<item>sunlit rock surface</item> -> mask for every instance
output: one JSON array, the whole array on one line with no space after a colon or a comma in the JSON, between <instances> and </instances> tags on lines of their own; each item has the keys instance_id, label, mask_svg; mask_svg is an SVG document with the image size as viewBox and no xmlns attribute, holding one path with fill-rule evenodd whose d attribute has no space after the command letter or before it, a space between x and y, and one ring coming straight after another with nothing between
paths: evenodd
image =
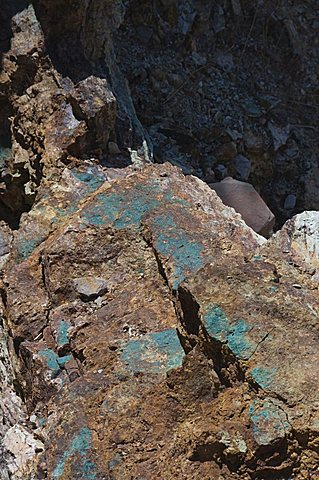
<instances>
[{"instance_id":1,"label":"sunlit rock surface","mask_svg":"<svg viewBox=\"0 0 319 480\"><path fill-rule=\"evenodd\" d=\"M37 453L37 475L55 479L94 478L208 478L213 473L223 478L265 478L292 473L300 464L307 463L312 450L298 442L306 430L310 442L315 441L317 430L315 419L318 397L317 289L310 278L283 259L273 262L271 254L262 253L267 247L264 239L253 232L233 210L225 206L209 187L193 177L185 177L175 166L149 166L118 180L106 181L85 196L76 209L51 225L47 238L20 251L25 228L15 234L12 258L5 274L7 317L19 356L19 380L23 388L28 410L34 416L46 453ZM24 224L47 225L47 218L25 214ZM52 211L60 209L54 195L46 200ZM41 200L44 211L47 203Z\"/></svg>"},{"instance_id":2,"label":"sunlit rock surface","mask_svg":"<svg viewBox=\"0 0 319 480\"><path fill-rule=\"evenodd\" d=\"M116 63L111 34L122 22L125 10L122 1L65 2L40 0L32 5L12 1L8 49L2 53L0 96L4 113L0 126L7 137L1 150L1 207L12 222L0 224L1 309L0 336L0 478L4 480L103 480L203 479L208 480L317 480L319 471L318 314L318 212L306 212L289 220L269 241L256 233L203 182L169 165L143 165L152 158L147 137L137 119L128 86ZM215 29L225 29L222 7L215 11ZM195 19L189 11L179 26L185 33ZM175 7L162 1L174 25ZM199 25L204 26L208 9L200 7ZM276 139L276 149L286 142L286 137ZM236 1L231 4L235 12L241 10ZM51 48L58 35L58 51ZM254 105L243 105L254 115ZM139 33L146 38L148 31L142 28ZM235 154L234 145L227 146Z\"/></svg>"}]
</instances>

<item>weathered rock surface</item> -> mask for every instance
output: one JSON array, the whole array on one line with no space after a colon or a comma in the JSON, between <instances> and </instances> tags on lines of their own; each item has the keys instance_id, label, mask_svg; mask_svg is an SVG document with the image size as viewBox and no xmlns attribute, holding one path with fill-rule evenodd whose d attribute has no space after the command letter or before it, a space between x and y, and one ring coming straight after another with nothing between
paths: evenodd
<instances>
[{"instance_id":1,"label":"weathered rock surface","mask_svg":"<svg viewBox=\"0 0 319 480\"><path fill-rule=\"evenodd\" d=\"M272 237L265 247L265 252L272 252L273 255L276 254L278 258L284 257L289 264L292 264L301 271L310 275L315 283L319 281L319 213L315 211L308 211L298 215L287 221L283 228Z\"/></svg>"},{"instance_id":2,"label":"weathered rock surface","mask_svg":"<svg viewBox=\"0 0 319 480\"><path fill-rule=\"evenodd\" d=\"M124 21L137 26L137 36L144 45L169 40L172 32L182 52L189 43L191 64L201 71L208 63L200 45L208 29L221 36L229 20L226 6L204 1L135 3L110 0L72 2L40 0L26 4L22 0L6 3L0 17L5 35L0 37L2 64L0 96L1 217L11 224L0 223L1 312L0 333L0 478L6 480L128 480L136 479L273 480L319 480L318 347L318 212L306 212L289 220L280 232L267 241L248 226L267 235L274 217L254 190L241 216L224 204L210 186L168 164L144 166L152 158L150 140L137 119L129 89L116 61L113 35ZM240 104L248 124L228 125L226 132L214 132L222 139L214 147L221 169L215 169L221 180L238 156L247 153L254 178L267 141L261 127L252 124L275 107L273 99L265 99L263 104L246 97ZM286 173L294 171L295 145L290 126L279 127L269 120L275 167ZM157 124L149 129L160 139L169 159L185 168L185 155L180 155L176 146L180 140L196 158L195 138L192 133ZM172 99L170 87L178 98L186 79L177 72L166 76L165 69L153 69L153 59L148 70L136 69L137 79L150 81L155 92L161 92L161 82L169 82L164 106ZM216 54L217 83L235 69L236 54ZM297 50L293 20L282 21ZM181 102L176 111L184 122L191 107ZM234 1L230 4L235 16L242 16L244 5ZM208 119L211 134L211 110L193 114ZM137 45L126 41L126 59ZM208 161L206 172L213 178L215 163ZM231 181L231 186L245 183L227 180L217 184L216 190ZM206 81L198 89L205 98ZM131 64L140 59L138 47Z\"/></svg>"},{"instance_id":3,"label":"weathered rock surface","mask_svg":"<svg viewBox=\"0 0 319 480\"><path fill-rule=\"evenodd\" d=\"M16 383L12 361L14 358L14 353L8 349L8 336L3 325L4 311L3 304L1 307L0 346L0 424L0 478L4 480L14 479L18 480L36 478L36 461L37 457L44 449L43 443L38 437L33 434L28 418L27 412Z\"/></svg>"},{"instance_id":4,"label":"weathered rock surface","mask_svg":"<svg viewBox=\"0 0 319 480\"><path fill-rule=\"evenodd\" d=\"M232 209L225 206L211 189L194 177L185 178L176 168L165 165L147 168L112 182L106 181L61 222L43 242L22 254L18 248L23 230L14 236L14 255L5 275L7 321L18 349L20 361L17 373L30 412L36 420L40 437L44 442L46 454L38 453L38 477L59 479L98 478L285 478L304 467L315 474L319 461L311 445L316 440L317 377L318 347L316 331L318 285L283 259L272 262L278 247L274 244L271 254L261 253L267 246L264 239L253 232Z\"/></svg>"}]
</instances>

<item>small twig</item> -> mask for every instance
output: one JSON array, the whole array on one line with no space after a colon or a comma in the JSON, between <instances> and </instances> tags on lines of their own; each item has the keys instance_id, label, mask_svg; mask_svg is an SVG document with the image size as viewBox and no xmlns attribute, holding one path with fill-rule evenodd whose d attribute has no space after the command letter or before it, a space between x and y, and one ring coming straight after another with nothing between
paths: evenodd
<instances>
[{"instance_id":1,"label":"small twig","mask_svg":"<svg viewBox=\"0 0 319 480\"><path fill-rule=\"evenodd\" d=\"M318 130L318 127L317 127L310 125L306 125L292 124L291 127L296 128L306 128L316 130L314 131Z\"/></svg>"},{"instance_id":2,"label":"small twig","mask_svg":"<svg viewBox=\"0 0 319 480\"><path fill-rule=\"evenodd\" d=\"M306 106L307 107L316 109L319 108L319 104L318 106L316 105L312 105L305 103L292 100L288 100L287 103L291 103L303 106Z\"/></svg>"},{"instance_id":3,"label":"small twig","mask_svg":"<svg viewBox=\"0 0 319 480\"><path fill-rule=\"evenodd\" d=\"M239 68L243 56L245 52L250 38L254 27L256 22L258 10L258 3L255 10L255 13L251 24L250 29L248 34L242 51L239 58L237 68Z\"/></svg>"}]
</instances>

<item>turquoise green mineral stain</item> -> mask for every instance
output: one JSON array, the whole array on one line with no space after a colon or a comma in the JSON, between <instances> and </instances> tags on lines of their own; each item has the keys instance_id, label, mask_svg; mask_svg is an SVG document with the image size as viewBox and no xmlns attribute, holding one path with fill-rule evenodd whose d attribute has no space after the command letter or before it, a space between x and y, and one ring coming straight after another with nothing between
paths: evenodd
<instances>
[{"instance_id":1,"label":"turquoise green mineral stain","mask_svg":"<svg viewBox=\"0 0 319 480\"><path fill-rule=\"evenodd\" d=\"M253 327L246 322L245 320L241 319L230 322L223 310L218 305L211 305L206 307L202 316L204 325L207 332L211 337L219 341L227 343L229 347L236 356L244 360L249 359L256 349L256 343L251 340L248 335Z\"/></svg>"},{"instance_id":2,"label":"turquoise green mineral stain","mask_svg":"<svg viewBox=\"0 0 319 480\"><path fill-rule=\"evenodd\" d=\"M234 323L229 327L227 335L227 339L229 347L237 357L244 359L249 359L254 352L256 348L256 344L251 342L248 338L247 333L253 328L241 319Z\"/></svg>"},{"instance_id":3,"label":"turquoise green mineral stain","mask_svg":"<svg viewBox=\"0 0 319 480\"><path fill-rule=\"evenodd\" d=\"M48 369L52 371L51 375L53 379L60 371L60 366L57 360L58 356L57 355L53 350L49 349L44 349L46 350L41 350L37 353L45 359Z\"/></svg>"},{"instance_id":4,"label":"turquoise green mineral stain","mask_svg":"<svg viewBox=\"0 0 319 480\"><path fill-rule=\"evenodd\" d=\"M72 174L76 179L81 181L85 185L80 193L82 198L84 198L91 193L99 188L104 183L105 179L101 173L96 169L90 167L87 171L83 172L72 170ZM77 211L79 202L77 200L70 204L67 202L64 208L58 207L54 205L50 204L50 197L47 198L49 205L39 205L35 207L35 211L42 212L44 217L48 210L52 211L52 205L54 209L55 216L52 220L53 225L59 222L63 218L76 212ZM19 257L24 260L30 256L36 247L44 241L49 233L49 228L48 231L40 235L34 235L34 238L21 238L17 243L17 249Z\"/></svg>"},{"instance_id":5,"label":"turquoise green mineral stain","mask_svg":"<svg viewBox=\"0 0 319 480\"><path fill-rule=\"evenodd\" d=\"M36 237L32 239L22 239L18 242L17 246L17 250L18 254L23 260L29 257L34 250L44 239L44 237L40 236L42 237Z\"/></svg>"},{"instance_id":6,"label":"turquoise green mineral stain","mask_svg":"<svg viewBox=\"0 0 319 480\"><path fill-rule=\"evenodd\" d=\"M143 215L166 203L188 205L186 201L177 198L168 192L163 192L160 186L156 181L154 184L141 185L137 185L133 188L122 193L115 193L103 192L96 196L92 203L85 208L81 215L84 221L89 224L96 226L102 226L108 223L113 223L116 228L121 229L129 226L134 227L139 227Z\"/></svg>"},{"instance_id":7,"label":"turquoise green mineral stain","mask_svg":"<svg viewBox=\"0 0 319 480\"><path fill-rule=\"evenodd\" d=\"M185 279L187 275L200 269L203 265L203 260L202 255L204 247L199 243L191 240L190 236L181 230L176 229L174 232L162 233L159 234L156 240L156 248L162 255L172 259L173 263L173 271L169 276L174 289L176 289L181 282Z\"/></svg>"},{"instance_id":8,"label":"turquoise green mineral stain","mask_svg":"<svg viewBox=\"0 0 319 480\"><path fill-rule=\"evenodd\" d=\"M61 357L57 357L57 361L58 365L62 368L64 368L67 362L68 362L73 359L72 355L68 355Z\"/></svg>"},{"instance_id":9,"label":"turquoise green mineral stain","mask_svg":"<svg viewBox=\"0 0 319 480\"><path fill-rule=\"evenodd\" d=\"M178 227L171 215L160 215L155 219L154 224L156 228L155 233L155 243L157 251L162 255L172 260L173 266L173 270L170 274L169 277L174 289L186 278L186 276L200 269L203 265L203 256L204 248L202 244L196 241L183 229Z\"/></svg>"},{"instance_id":10,"label":"turquoise green mineral stain","mask_svg":"<svg viewBox=\"0 0 319 480\"><path fill-rule=\"evenodd\" d=\"M276 368L260 367L256 367L252 369L251 374L252 377L255 381L261 388L266 390L270 388L272 384L274 377L276 373Z\"/></svg>"},{"instance_id":11,"label":"turquoise green mineral stain","mask_svg":"<svg viewBox=\"0 0 319 480\"><path fill-rule=\"evenodd\" d=\"M208 334L212 337L218 340L222 341L226 341L228 328L228 320L224 312L220 307L214 305L207 308L204 313L203 318L204 324Z\"/></svg>"},{"instance_id":12,"label":"turquoise green mineral stain","mask_svg":"<svg viewBox=\"0 0 319 480\"><path fill-rule=\"evenodd\" d=\"M134 373L142 372L159 374L164 373L173 368L179 367L182 363L183 358L185 354L178 337L177 333L175 329L168 329L163 331L146 334L142 338L128 341L124 347L121 356L121 361Z\"/></svg>"},{"instance_id":13,"label":"turquoise green mineral stain","mask_svg":"<svg viewBox=\"0 0 319 480\"><path fill-rule=\"evenodd\" d=\"M101 193L97 195L91 204L84 209L81 216L85 222L95 226L102 226L108 223L114 223L115 227L120 229L129 226L133 226L138 227L142 217L145 213L157 207L160 203L159 199L155 197L154 192L146 186L141 185L122 194L114 193Z\"/></svg>"},{"instance_id":14,"label":"turquoise green mineral stain","mask_svg":"<svg viewBox=\"0 0 319 480\"><path fill-rule=\"evenodd\" d=\"M98 189L105 181L105 177L95 168L89 168L85 171L79 171L75 169L71 171L72 175L78 180L82 182L86 185L88 192L92 192Z\"/></svg>"},{"instance_id":15,"label":"turquoise green mineral stain","mask_svg":"<svg viewBox=\"0 0 319 480\"><path fill-rule=\"evenodd\" d=\"M55 217L51 220L52 224L55 224L59 222L62 218L72 214L76 212L78 205L76 204L72 204L74 205L68 205L63 208L57 207L55 207Z\"/></svg>"},{"instance_id":16,"label":"turquoise green mineral stain","mask_svg":"<svg viewBox=\"0 0 319 480\"><path fill-rule=\"evenodd\" d=\"M144 198L133 198L130 203L128 209L123 208L121 213L118 218L114 222L114 227L121 229L130 226L139 226L143 215L153 209L157 207L159 203L158 199L152 198L148 198L146 202Z\"/></svg>"},{"instance_id":17,"label":"turquoise green mineral stain","mask_svg":"<svg viewBox=\"0 0 319 480\"><path fill-rule=\"evenodd\" d=\"M271 286L270 288L269 286L269 291L274 293L278 291L278 287L276 286Z\"/></svg>"},{"instance_id":18,"label":"turquoise green mineral stain","mask_svg":"<svg viewBox=\"0 0 319 480\"><path fill-rule=\"evenodd\" d=\"M253 435L256 441L260 445L268 445L276 439L284 438L291 428L286 415L282 408L269 398L261 401L255 400L252 402L249 408L249 414L252 426Z\"/></svg>"},{"instance_id":19,"label":"turquoise green mineral stain","mask_svg":"<svg viewBox=\"0 0 319 480\"><path fill-rule=\"evenodd\" d=\"M68 355L61 357L60 357L51 349L49 349L39 350L38 355L44 358L46 362L48 369L51 370L51 377L52 379L56 377L60 372L62 367L63 368L64 368L66 363L72 359L72 355Z\"/></svg>"},{"instance_id":20,"label":"turquoise green mineral stain","mask_svg":"<svg viewBox=\"0 0 319 480\"><path fill-rule=\"evenodd\" d=\"M188 203L182 199L177 198L168 192L164 192L160 189L158 184L154 183L153 185L137 185L131 190L125 191L121 194L115 193L104 192L97 195L93 202L84 209L81 216L86 223L99 227L108 223L112 223L116 228L121 229L129 227L139 228L143 216L147 213L152 211L158 207L167 204L173 205L188 206ZM184 280L188 273L194 272L203 266L202 254L203 252L203 247L200 243L193 240L190 235L181 228L176 226L172 216L159 215L153 223L159 231L159 235L155 231L155 241L157 250L163 255L169 257L173 260L173 271L170 277L173 287L176 289L180 282Z\"/></svg>"},{"instance_id":21,"label":"turquoise green mineral stain","mask_svg":"<svg viewBox=\"0 0 319 480\"><path fill-rule=\"evenodd\" d=\"M80 432L73 437L70 447L63 455L57 464L53 472L53 479L59 479L63 475L67 462L74 457L72 466L77 474L82 475L76 477L85 480L94 480L97 478L96 467L89 457L89 452L91 448L92 436L90 429L86 428L81 428Z\"/></svg>"},{"instance_id":22,"label":"turquoise green mineral stain","mask_svg":"<svg viewBox=\"0 0 319 480\"><path fill-rule=\"evenodd\" d=\"M62 346L68 343L68 332L72 325L71 324L69 321L61 320L58 326L57 333L57 342L59 346Z\"/></svg>"}]
</instances>

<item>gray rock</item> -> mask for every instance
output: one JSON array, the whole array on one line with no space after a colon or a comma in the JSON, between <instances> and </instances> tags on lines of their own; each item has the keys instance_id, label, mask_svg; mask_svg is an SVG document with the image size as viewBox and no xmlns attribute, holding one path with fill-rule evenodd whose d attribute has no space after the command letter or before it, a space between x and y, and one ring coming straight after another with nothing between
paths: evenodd
<instances>
[{"instance_id":1,"label":"gray rock","mask_svg":"<svg viewBox=\"0 0 319 480\"><path fill-rule=\"evenodd\" d=\"M233 0L231 1L233 12L236 16L238 16L242 15L242 11L241 7L240 2L239 0Z\"/></svg>"},{"instance_id":2,"label":"gray rock","mask_svg":"<svg viewBox=\"0 0 319 480\"><path fill-rule=\"evenodd\" d=\"M245 181L248 180L251 170L251 163L249 159L244 156L239 154L240 155L237 155L234 161L234 165L236 170L237 179Z\"/></svg>"},{"instance_id":3,"label":"gray rock","mask_svg":"<svg viewBox=\"0 0 319 480\"><path fill-rule=\"evenodd\" d=\"M249 117L258 118L264 113L257 103L253 99L249 98L248 98L244 100L241 105L243 109Z\"/></svg>"},{"instance_id":4,"label":"gray rock","mask_svg":"<svg viewBox=\"0 0 319 480\"><path fill-rule=\"evenodd\" d=\"M151 27L143 25L141 25L137 27L136 32L137 30L137 35L140 41L145 44L149 43L153 35L153 30Z\"/></svg>"},{"instance_id":5,"label":"gray rock","mask_svg":"<svg viewBox=\"0 0 319 480\"><path fill-rule=\"evenodd\" d=\"M213 28L215 33L218 33L224 30L225 30L226 23L225 20L225 16L224 11L221 5L216 5L213 16Z\"/></svg>"},{"instance_id":6,"label":"gray rock","mask_svg":"<svg viewBox=\"0 0 319 480\"><path fill-rule=\"evenodd\" d=\"M222 164L218 164L214 169L216 176L217 180L222 180L228 175L228 171L226 166Z\"/></svg>"},{"instance_id":7,"label":"gray rock","mask_svg":"<svg viewBox=\"0 0 319 480\"><path fill-rule=\"evenodd\" d=\"M214 189L225 205L232 207L241 215L246 224L252 228L256 232L266 237L270 236L275 222L275 217L264 201L251 184L239 181L227 176L222 182L210 184L210 188Z\"/></svg>"},{"instance_id":8,"label":"gray rock","mask_svg":"<svg viewBox=\"0 0 319 480\"><path fill-rule=\"evenodd\" d=\"M203 55L201 55L196 52L192 52L192 59L195 65L199 66L203 66L206 65L207 61L206 57Z\"/></svg>"},{"instance_id":9,"label":"gray rock","mask_svg":"<svg viewBox=\"0 0 319 480\"><path fill-rule=\"evenodd\" d=\"M223 52L216 54L216 62L219 67L221 67L223 71L228 72L232 71L234 67L233 57L231 53L221 53Z\"/></svg>"},{"instance_id":10,"label":"gray rock","mask_svg":"<svg viewBox=\"0 0 319 480\"><path fill-rule=\"evenodd\" d=\"M73 280L73 285L74 289L80 296L84 300L93 300L107 292L107 285L104 279L96 277L90 276L85 277L77 278Z\"/></svg>"},{"instance_id":11,"label":"gray rock","mask_svg":"<svg viewBox=\"0 0 319 480\"><path fill-rule=\"evenodd\" d=\"M10 255L10 251L12 238L12 233L4 221L1 221L0 224L0 269L2 269L7 261Z\"/></svg>"},{"instance_id":12,"label":"gray rock","mask_svg":"<svg viewBox=\"0 0 319 480\"><path fill-rule=\"evenodd\" d=\"M196 11L187 11L188 10L181 12L181 13L178 19L178 28L181 33L185 35L187 35L190 31L194 22L196 15Z\"/></svg>"},{"instance_id":13,"label":"gray rock","mask_svg":"<svg viewBox=\"0 0 319 480\"><path fill-rule=\"evenodd\" d=\"M78 83L71 97L72 108L76 114L76 117L86 121L92 131L96 133L96 144L100 147L105 148L109 139L110 132L114 129L117 111L117 102L114 95L111 91L107 80L94 76L90 76Z\"/></svg>"},{"instance_id":14,"label":"gray rock","mask_svg":"<svg viewBox=\"0 0 319 480\"><path fill-rule=\"evenodd\" d=\"M243 140L244 140L245 149L249 152L255 153L262 154L264 153L265 149L264 141L261 133L251 129L247 129L244 134Z\"/></svg>"},{"instance_id":15,"label":"gray rock","mask_svg":"<svg viewBox=\"0 0 319 480\"><path fill-rule=\"evenodd\" d=\"M319 211L305 211L288 220L284 225L272 238L270 242L267 242L269 246L275 245L279 250L288 254L290 259L294 265L298 265L298 270L301 269L309 274L313 282L317 285L319 281ZM299 288L295 286L293 288Z\"/></svg>"},{"instance_id":16,"label":"gray rock","mask_svg":"<svg viewBox=\"0 0 319 480\"><path fill-rule=\"evenodd\" d=\"M273 143L275 151L280 150L278 149L285 145L289 137L290 133L290 126L288 125L282 128L275 125L270 122L269 121L268 126L268 127L271 133L273 141Z\"/></svg>"},{"instance_id":17,"label":"gray rock","mask_svg":"<svg viewBox=\"0 0 319 480\"><path fill-rule=\"evenodd\" d=\"M115 142L110 141L109 143L108 141L108 149L109 153L113 155L114 154L120 154L121 152L121 150L119 148L117 143Z\"/></svg>"},{"instance_id":18,"label":"gray rock","mask_svg":"<svg viewBox=\"0 0 319 480\"><path fill-rule=\"evenodd\" d=\"M237 150L236 143L234 142L227 142L222 145L216 150L215 154L217 159L221 161L232 161L235 157L237 154Z\"/></svg>"},{"instance_id":19,"label":"gray rock","mask_svg":"<svg viewBox=\"0 0 319 480\"><path fill-rule=\"evenodd\" d=\"M296 196L293 194L289 194L286 198L284 204L284 208L287 210L291 210L295 208L296 204Z\"/></svg>"},{"instance_id":20,"label":"gray rock","mask_svg":"<svg viewBox=\"0 0 319 480\"><path fill-rule=\"evenodd\" d=\"M7 162L11 159L12 155L12 151L11 148L2 147L0 144L0 170L3 170L6 166Z\"/></svg>"}]
</instances>

